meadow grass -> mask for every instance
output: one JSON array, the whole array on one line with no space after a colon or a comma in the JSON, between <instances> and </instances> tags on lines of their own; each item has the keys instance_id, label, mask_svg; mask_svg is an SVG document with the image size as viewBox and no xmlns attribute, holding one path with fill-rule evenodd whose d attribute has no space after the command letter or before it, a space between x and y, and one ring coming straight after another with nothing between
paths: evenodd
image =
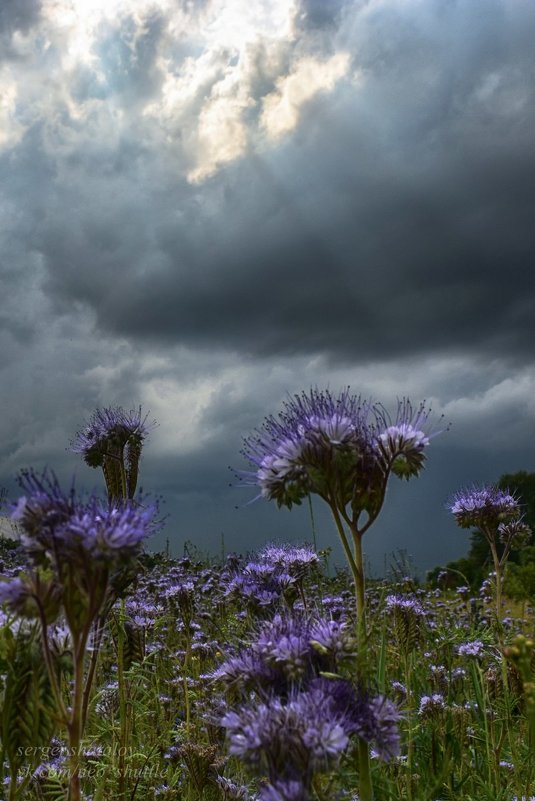
<instances>
[{"instance_id":1,"label":"meadow grass","mask_svg":"<svg viewBox=\"0 0 535 801\"><path fill-rule=\"evenodd\" d=\"M256 799L265 783L261 763L255 768L231 753L221 718L239 702L232 682L224 686L214 677L225 660L246 652L260 630L278 615L336 620L355 631L354 591L346 570L328 576L324 561L313 562L287 582L273 582L268 570L254 575L255 558L231 555L222 563L192 554L181 559L145 554L135 583L114 607L107 623L96 667L82 749L81 784L85 799L220 801ZM410 801L507 801L535 796L534 751L529 717L529 677L502 651L520 635L533 635L533 610L526 605L506 617L498 635L489 598L421 587L409 577L399 577L369 583L366 600L369 612L368 665L372 666L371 687L399 705L400 754L385 762L372 751L371 765L375 797L380 801L403 799ZM47 704L46 676L40 674L33 625L4 614L0 640L3 709L2 740L4 798L33 801L66 799L68 780L67 740ZM359 797L355 739L312 778L312 798L316 801L355 801ZM59 621L49 632L60 686L66 698L73 678L69 636ZM3 548L3 573L14 575L19 571L17 548ZM9 754L15 731L26 731L22 753ZM351 679L352 660L342 663L339 675ZM38 710L26 719L33 692Z\"/></svg>"}]
</instances>

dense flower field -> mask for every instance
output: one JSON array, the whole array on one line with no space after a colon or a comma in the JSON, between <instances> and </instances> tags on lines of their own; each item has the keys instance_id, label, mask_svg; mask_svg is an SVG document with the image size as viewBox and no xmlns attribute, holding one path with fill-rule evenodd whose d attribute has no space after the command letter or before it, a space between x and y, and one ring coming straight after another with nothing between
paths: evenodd
<instances>
[{"instance_id":1,"label":"dense flower field","mask_svg":"<svg viewBox=\"0 0 535 801\"><path fill-rule=\"evenodd\" d=\"M144 541L158 527L158 505L136 495L140 453L149 428L140 413L114 408L97 411L72 442L89 466L103 468L108 499L63 489L52 472L21 471L19 481L23 494L11 508L22 532L21 543L2 542L0 597L1 788L7 801L121 800L240 801L520 801L535 798L535 653L532 608L508 610L502 584L509 549L528 534L515 496L492 487L462 489L449 504L459 525L479 527L487 540L495 569L475 596L467 587L429 589L397 570L388 580L365 583L362 538L382 509L389 477L415 478L425 464L430 410L401 401L394 421L380 406L362 402L345 391L337 397L314 390L290 400L278 419L271 418L245 443L244 452L254 469L241 474L245 483L257 484L263 497L289 507L314 492L329 505L347 560L347 569L328 570L328 552L317 553L308 545L269 543L257 552L216 563L189 548L181 560L146 552Z\"/></svg>"},{"instance_id":2,"label":"dense flower field","mask_svg":"<svg viewBox=\"0 0 535 801\"><path fill-rule=\"evenodd\" d=\"M459 592L421 589L408 577L373 584L366 593L371 612L370 657L375 667L372 679L375 695L360 699L353 683L354 628L353 593L347 573L325 574L324 561L308 547L271 546L250 558L230 555L224 564L210 564L193 556L175 560L149 555L126 599L114 606L101 648L82 750L82 787L86 798L171 799L270 799L303 799L300 777L310 775L313 798L355 800L357 781L352 753L358 734L371 741L373 781L379 799L513 799L532 793L533 756L521 672L512 660L505 661L494 634L488 597L470 598L462 586ZM39 715L31 706L46 702L48 690L38 653L35 627L3 614L1 634L5 697L14 694L3 718L4 759L13 751L21 757L4 765L6 798L11 784L10 764L16 764L22 799L64 798L68 774L68 743L53 726L26 731ZM70 682L72 642L66 628L55 623L47 633L63 684ZM505 618L506 642L533 629L532 610L527 606L525 618ZM18 573L20 549L4 547L4 573ZM33 674L27 673L33 657Z\"/></svg>"}]
</instances>

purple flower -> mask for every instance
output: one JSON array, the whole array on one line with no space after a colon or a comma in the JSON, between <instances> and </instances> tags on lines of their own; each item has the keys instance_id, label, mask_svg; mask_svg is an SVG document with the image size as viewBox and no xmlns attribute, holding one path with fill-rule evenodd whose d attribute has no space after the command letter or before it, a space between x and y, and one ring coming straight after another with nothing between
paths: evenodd
<instances>
[{"instance_id":1,"label":"purple flower","mask_svg":"<svg viewBox=\"0 0 535 801\"><path fill-rule=\"evenodd\" d=\"M79 556L83 553L87 557L112 561L128 559L138 554L145 539L150 535L153 516L155 511L154 507L145 508L131 504L104 506L100 500L93 498L75 512L68 522L56 532L57 541L61 541L65 553L70 553L74 556Z\"/></svg>"},{"instance_id":2,"label":"purple flower","mask_svg":"<svg viewBox=\"0 0 535 801\"><path fill-rule=\"evenodd\" d=\"M305 546L294 546L287 544L279 545L268 544L258 554L258 558L264 563L274 565L286 571L291 577L302 578L309 569L319 563L319 558L313 549Z\"/></svg>"},{"instance_id":3,"label":"purple flower","mask_svg":"<svg viewBox=\"0 0 535 801\"><path fill-rule=\"evenodd\" d=\"M272 620L265 624L251 648L252 652L261 657L266 665L272 668L280 670L287 680L294 680L302 678L310 672L313 653L308 622L299 618L276 615Z\"/></svg>"},{"instance_id":4,"label":"purple flower","mask_svg":"<svg viewBox=\"0 0 535 801\"><path fill-rule=\"evenodd\" d=\"M415 598L398 594L391 594L386 597L386 607L388 611L392 612L397 610L404 613L409 613L417 617L425 617L426 613L419 601Z\"/></svg>"},{"instance_id":5,"label":"purple flower","mask_svg":"<svg viewBox=\"0 0 535 801\"><path fill-rule=\"evenodd\" d=\"M407 699L408 693L407 687L402 683L398 681L394 680L391 683L392 690L403 700Z\"/></svg>"},{"instance_id":6,"label":"purple flower","mask_svg":"<svg viewBox=\"0 0 535 801\"><path fill-rule=\"evenodd\" d=\"M478 527L484 529L497 529L500 523L509 521L516 518L521 514L518 499L508 492L492 485L474 487L462 490L452 497L447 506L455 517L459 526L463 528Z\"/></svg>"},{"instance_id":7,"label":"purple flower","mask_svg":"<svg viewBox=\"0 0 535 801\"><path fill-rule=\"evenodd\" d=\"M419 474L424 465L425 457L424 449L429 445L430 439L429 435L424 432L431 411L422 403L417 410L413 410L412 405L408 399L404 399L398 403L398 410L396 423L389 425L385 416L383 420L383 428L378 435L378 445L387 463L391 464L392 470L398 477L408 479Z\"/></svg>"},{"instance_id":8,"label":"purple flower","mask_svg":"<svg viewBox=\"0 0 535 801\"><path fill-rule=\"evenodd\" d=\"M439 693L435 693L430 696L425 695L420 698L420 701L418 713L423 719L428 719L433 718L440 714L446 707L443 695Z\"/></svg>"},{"instance_id":9,"label":"purple flower","mask_svg":"<svg viewBox=\"0 0 535 801\"><path fill-rule=\"evenodd\" d=\"M258 686L266 686L275 682L277 678L277 674L270 668L260 656L252 652L248 651L240 655L228 658L227 660L208 676L208 678L221 681L230 686L236 686L246 688Z\"/></svg>"},{"instance_id":10,"label":"purple flower","mask_svg":"<svg viewBox=\"0 0 535 801\"><path fill-rule=\"evenodd\" d=\"M530 526L526 524L522 518L515 519L500 523L498 527L498 536L502 543L508 547L513 546L517 548L526 543L531 534L531 530Z\"/></svg>"},{"instance_id":11,"label":"purple flower","mask_svg":"<svg viewBox=\"0 0 535 801\"><path fill-rule=\"evenodd\" d=\"M12 612L26 615L33 607L33 615L37 616L37 607L32 600L30 589L26 583L20 578L14 578L9 581L0 582L0 605L6 605L8 609Z\"/></svg>"},{"instance_id":12,"label":"purple flower","mask_svg":"<svg viewBox=\"0 0 535 801\"><path fill-rule=\"evenodd\" d=\"M334 620L320 619L312 623L309 632L310 644L321 653L326 654L331 654L336 660L340 660L348 656L356 645L350 636L347 625Z\"/></svg>"},{"instance_id":13,"label":"purple flower","mask_svg":"<svg viewBox=\"0 0 535 801\"><path fill-rule=\"evenodd\" d=\"M211 678L224 682L227 686L246 691L253 689L263 698L273 692L287 693L291 687L314 678L322 671L335 671L339 661L354 651L354 643L345 627L338 622L321 619L310 621L304 618L277 615L261 627L252 643L240 654L230 657L211 674Z\"/></svg>"},{"instance_id":14,"label":"purple flower","mask_svg":"<svg viewBox=\"0 0 535 801\"><path fill-rule=\"evenodd\" d=\"M156 423L147 424L147 415L142 417L140 408L126 412L121 406L96 409L86 426L78 431L71 443L72 450L83 455L84 461L93 468L102 467L105 477L109 496L133 498L137 483L139 462L143 445L149 431Z\"/></svg>"},{"instance_id":15,"label":"purple flower","mask_svg":"<svg viewBox=\"0 0 535 801\"><path fill-rule=\"evenodd\" d=\"M279 598L284 588L284 583L278 581L279 576L271 569L257 571L256 566L249 562L243 573L238 573L227 581L225 589L225 595L238 596L246 600L255 606L267 607L273 605Z\"/></svg>"},{"instance_id":16,"label":"purple flower","mask_svg":"<svg viewBox=\"0 0 535 801\"><path fill-rule=\"evenodd\" d=\"M469 596L471 591L469 586L462 585L462 586L457 586L456 591L463 600L466 600Z\"/></svg>"},{"instance_id":17,"label":"purple flower","mask_svg":"<svg viewBox=\"0 0 535 801\"><path fill-rule=\"evenodd\" d=\"M141 408L127 412L119 406L95 410L87 424L77 432L71 443L71 450L76 453L81 453L88 464L94 467L101 466L104 458L111 454L115 455L117 450L121 451L126 447L140 447L146 438L148 433L157 423L146 424L148 415L141 417Z\"/></svg>"},{"instance_id":18,"label":"purple flower","mask_svg":"<svg viewBox=\"0 0 535 801\"><path fill-rule=\"evenodd\" d=\"M400 749L400 737L398 727L400 715L397 705L383 696L359 695L351 683L346 681L318 680L316 684L324 683L326 692L333 698L333 707L344 715L344 728L348 735L354 734L369 743L374 743L377 754L382 760L387 761L394 757L398 756Z\"/></svg>"},{"instance_id":19,"label":"purple flower","mask_svg":"<svg viewBox=\"0 0 535 801\"><path fill-rule=\"evenodd\" d=\"M375 745L375 749L380 759L384 761L388 761L393 758L399 756L400 750L400 737L398 725L401 716L397 707L393 702L383 696L377 696L369 700L368 704L368 708L373 720L372 733L371 738Z\"/></svg>"},{"instance_id":20,"label":"purple flower","mask_svg":"<svg viewBox=\"0 0 535 801\"><path fill-rule=\"evenodd\" d=\"M259 768L271 778L279 776L298 775L309 776L316 770L326 769L348 746L348 737L343 727L344 715L334 708L331 697L319 688L311 691L293 693L286 702L275 695L264 703L246 705L225 715L220 723L227 731L230 753Z\"/></svg>"},{"instance_id":21,"label":"purple flower","mask_svg":"<svg viewBox=\"0 0 535 801\"><path fill-rule=\"evenodd\" d=\"M457 651L460 656L478 657L482 655L485 647L482 641L478 640L473 641L469 642L459 645Z\"/></svg>"},{"instance_id":22,"label":"purple flower","mask_svg":"<svg viewBox=\"0 0 535 801\"><path fill-rule=\"evenodd\" d=\"M155 507L144 507L131 501L117 503L103 502L93 495L85 499L78 498L73 485L67 494L61 488L55 476L45 471L41 476L32 471L24 471L18 480L25 493L24 503L17 504L22 543L30 562L29 580L32 587L32 595L38 600L47 620L55 620L62 606L73 637L90 625L102 610L109 610L115 599L121 595L135 577L136 557L140 554L144 540L155 528L154 519ZM51 571L53 577L45 580L37 569L39 565ZM32 610L25 607L24 612L27 616Z\"/></svg>"},{"instance_id":23,"label":"purple flower","mask_svg":"<svg viewBox=\"0 0 535 801\"><path fill-rule=\"evenodd\" d=\"M242 785L238 785L230 780L220 775L216 776L216 781L222 795L223 801L252 801L251 797L246 786Z\"/></svg>"},{"instance_id":24,"label":"purple flower","mask_svg":"<svg viewBox=\"0 0 535 801\"><path fill-rule=\"evenodd\" d=\"M253 467L253 471L244 471L240 474L245 484L260 486L260 496L289 507L300 502L310 493L318 494L330 503L343 508L350 502L365 511L376 510L384 494L385 480L391 470L400 477L408 478L419 473L425 461L424 450L430 439L424 431L430 413L423 404L415 411L408 400L399 402L396 420L392 421L380 405L364 401L344 390L335 398L330 392L311 389L309 393L294 396L285 405L278 418L268 417L261 428L244 442L243 454Z\"/></svg>"}]
</instances>

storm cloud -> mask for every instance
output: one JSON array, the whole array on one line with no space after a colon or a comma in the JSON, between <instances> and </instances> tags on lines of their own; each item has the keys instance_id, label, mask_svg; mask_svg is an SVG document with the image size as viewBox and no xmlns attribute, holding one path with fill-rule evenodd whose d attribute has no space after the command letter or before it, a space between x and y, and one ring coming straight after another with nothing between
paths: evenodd
<instances>
[{"instance_id":1,"label":"storm cloud","mask_svg":"<svg viewBox=\"0 0 535 801\"><path fill-rule=\"evenodd\" d=\"M535 6L526 0L456 0L340 0L334 3L226 0L94 3L30 1L4 4L0 13L0 332L3 414L0 423L1 484L14 489L13 476L22 466L50 464L67 477L77 462L65 449L74 431L97 405L142 403L161 423L146 449L143 485L165 495L170 516L165 535L177 549L189 538L206 547L255 547L268 537L311 538L309 510L279 512L260 502L235 510L248 500L244 489L229 488L228 463L238 467L241 440L290 394L313 385L350 386L391 406L397 396L427 397L453 428L433 440L427 473L409 486L396 485L368 552L377 566L388 551L406 546L424 568L461 552L467 545L443 511L444 499L462 483L497 479L501 472L535 468L530 446L535 415L533 358L535 126L534 68ZM318 508L321 545L331 542L330 524ZM78 480L92 486L99 478L80 464Z\"/></svg>"}]
</instances>

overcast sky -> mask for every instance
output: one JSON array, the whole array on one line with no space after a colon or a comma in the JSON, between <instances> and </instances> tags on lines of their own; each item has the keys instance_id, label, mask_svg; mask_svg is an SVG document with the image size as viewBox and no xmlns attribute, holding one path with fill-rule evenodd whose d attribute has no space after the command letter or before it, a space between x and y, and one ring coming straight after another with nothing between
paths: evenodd
<instances>
[{"instance_id":1,"label":"overcast sky","mask_svg":"<svg viewBox=\"0 0 535 801\"><path fill-rule=\"evenodd\" d=\"M250 549L270 539L312 540L309 508L281 511L263 500L245 506L255 490L233 487L228 465L244 468L239 452L243 439L290 394L311 387L350 388L395 410L396 397L426 398L453 426L431 442L425 474L408 484L392 483L382 519L367 533L364 545L373 569L379 573L392 552L405 548L421 570L465 553L469 542L443 509L448 495L467 483L497 480L504 471L535 470L534 270L535 232L535 2L529 0L86 0L0 0L0 484L16 495L15 475L22 468L51 466L65 482L75 470L80 487L101 487L101 476L68 450L69 440L97 406L141 407L160 422L143 451L141 482L145 490L163 494L169 523L154 548L169 541L177 554L187 539L215 552ZM337 544L333 526L318 500L313 505L319 547Z\"/></svg>"}]
</instances>

